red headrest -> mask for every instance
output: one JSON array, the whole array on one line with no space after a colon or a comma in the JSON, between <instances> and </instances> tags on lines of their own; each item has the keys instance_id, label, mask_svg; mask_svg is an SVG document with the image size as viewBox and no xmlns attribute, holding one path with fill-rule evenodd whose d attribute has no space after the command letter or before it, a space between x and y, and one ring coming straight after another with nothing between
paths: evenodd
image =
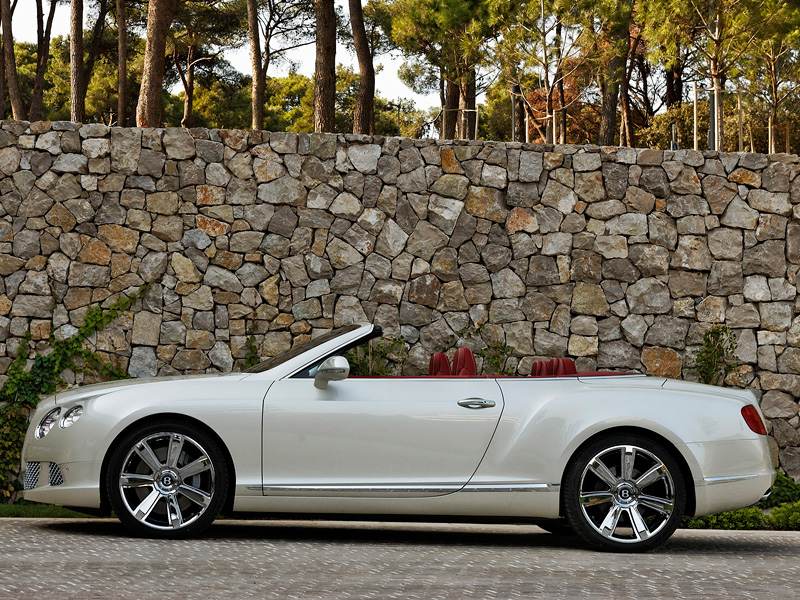
<instances>
[{"instance_id":1,"label":"red headrest","mask_svg":"<svg viewBox=\"0 0 800 600\"><path fill-rule=\"evenodd\" d=\"M550 368L552 365L551 361L538 360L533 362L532 366L531 375L533 377L548 377L553 375Z\"/></svg>"},{"instance_id":2,"label":"red headrest","mask_svg":"<svg viewBox=\"0 0 800 600\"><path fill-rule=\"evenodd\" d=\"M451 376L451 370L449 361L447 357L444 353L439 352L431 355L429 363L429 376Z\"/></svg>"},{"instance_id":3,"label":"red headrest","mask_svg":"<svg viewBox=\"0 0 800 600\"><path fill-rule=\"evenodd\" d=\"M577 375L576 365L572 359L562 358L557 358L553 359L555 371L554 375L558 377L573 376Z\"/></svg>"},{"instance_id":4,"label":"red headrest","mask_svg":"<svg viewBox=\"0 0 800 600\"><path fill-rule=\"evenodd\" d=\"M463 347L457 349L454 356L452 374L455 375L460 376L477 377L477 364L473 353L469 348Z\"/></svg>"}]
</instances>

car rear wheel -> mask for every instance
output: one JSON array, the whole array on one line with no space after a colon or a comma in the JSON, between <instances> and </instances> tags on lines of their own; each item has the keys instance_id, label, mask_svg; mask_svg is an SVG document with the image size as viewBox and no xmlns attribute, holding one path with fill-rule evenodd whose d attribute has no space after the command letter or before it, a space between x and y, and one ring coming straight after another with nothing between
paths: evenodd
<instances>
[{"instance_id":1,"label":"car rear wheel","mask_svg":"<svg viewBox=\"0 0 800 600\"><path fill-rule=\"evenodd\" d=\"M207 434L187 424L176 421L149 425L132 432L118 443L110 458L106 481L108 496L111 504L121 522L134 533L148 537L169 538L187 537L198 534L209 526L220 511L224 503L228 485L228 478L225 460L217 444Z\"/></svg>"},{"instance_id":2,"label":"car rear wheel","mask_svg":"<svg viewBox=\"0 0 800 600\"><path fill-rule=\"evenodd\" d=\"M565 479L564 500L565 516L575 532L592 545L605 550L620 552L635 552L651 550L670 538L683 516L686 502L685 482L679 466L671 453L660 444L644 436L630 435L617 435L599 439L579 452L569 465Z\"/></svg>"}]
</instances>

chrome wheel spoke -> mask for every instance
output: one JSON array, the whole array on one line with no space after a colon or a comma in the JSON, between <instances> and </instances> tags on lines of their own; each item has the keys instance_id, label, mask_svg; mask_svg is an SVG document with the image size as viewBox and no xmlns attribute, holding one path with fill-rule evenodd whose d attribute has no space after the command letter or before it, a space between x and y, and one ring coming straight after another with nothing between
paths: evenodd
<instances>
[{"instance_id":1,"label":"chrome wheel spoke","mask_svg":"<svg viewBox=\"0 0 800 600\"><path fill-rule=\"evenodd\" d=\"M183 484L179 487L178 492L196 504L200 505L204 508L207 507L211 499L211 495L194 487Z\"/></svg>"},{"instance_id":2,"label":"chrome wheel spoke","mask_svg":"<svg viewBox=\"0 0 800 600\"><path fill-rule=\"evenodd\" d=\"M599 527L600 533L606 537L611 537L616 530L622 510L619 506L613 505L607 514L605 518Z\"/></svg>"},{"instance_id":3,"label":"chrome wheel spoke","mask_svg":"<svg viewBox=\"0 0 800 600\"><path fill-rule=\"evenodd\" d=\"M153 475L129 473L123 473L119 479L119 484L122 486L131 488L146 487L150 487L154 486L154 480Z\"/></svg>"},{"instance_id":4,"label":"chrome wheel spoke","mask_svg":"<svg viewBox=\"0 0 800 600\"><path fill-rule=\"evenodd\" d=\"M117 474L116 489L123 506L114 505L119 515L123 509L128 518L132 518L148 530L170 531L183 530L214 518L218 511L220 496L224 496L224 490L216 487L219 466L212 447L205 446L180 429L171 431L167 429L145 434L131 441L126 455L115 469Z\"/></svg>"},{"instance_id":5,"label":"chrome wheel spoke","mask_svg":"<svg viewBox=\"0 0 800 600\"><path fill-rule=\"evenodd\" d=\"M624 481L631 481L633 478L633 471L636 454L636 448L627 445L621 453L621 462L620 479Z\"/></svg>"},{"instance_id":6,"label":"chrome wheel spoke","mask_svg":"<svg viewBox=\"0 0 800 600\"><path fill-rule=\"evenodd\" d=\"M211 469L211 461L209 457L204 455L196 460L180 469L178 472L180 476L183 480L208 470Z\"/></svg>"},{"instance_id":7,"label":"chrome wheel spoke","mask_svg":"<svg viewBox=\"0 0 800 600\"><path fill-rule=\"evenodd\" d=\"M134 509L133 513L134 517L140 521L146 521L149 516L158 502L158 501L162 499L162 495L156 490L152 490L148 496Z\"/></svg>"},{"instance_id":8,"label":"chrome wheel spoke","mask_svg":"<svg viewBox=\"0 0 800 600\"><path fill-rule=\"evenodd\" d=\"M619 481L617 477L613 475L605 464L596 457L589 465L589 470L593 473L611 488L613 488Z\"/></svg>"},{"instance_id":9,"label":"chrome wheel spoke","mask_svg":"<svg viewBox=\"0 0 800 600\"><path fill-rule=\"evenodd\" d=\"M623 442L602 447L594 456L590 454L584 458L583 467L575 500L583 523L610 543L636 544L650 540L664 531L675 527L675 512L680 504L669 461L665 461L645 446Z\"/></svg>"},{"instance_id":10,"label":"chrome wheel spoke","mask_svg":"<svg viewBox=\"0 0 800 600\"><path fill-rule=\"evenodd\" d=\"M135 452L154 474L163 466L146 440L142 440L135 448Z\"/></svg>"},{"instance_id":11,"label":"chrome wheel spoke","mask_svg":"<svg viewBox=\"0 0 800 600\"><path fill-rule=\"evenodd\" d=\"M596 492L586 492L580 494L580 503L586 507L595 506L611 502L613 498L612 492L608 491L600 491Z\"/></svg>"},{"instance_id":12,"label":"chrome wheel spoke","mask_svg":"<svg viewBox=\"0 0 800 600\"><path fill-rule=\"evenodd\" d=\"M626 509L635 535L638 540L644 540L650 537L650 533L649 529L638 509L636 506L631 506Z\"/></svg>"},{"instance_id":13,"label":"chrome wheel spoke","mask_svg":"<svg viewBox=\"0 0 800 600\"><path fill-rule=\"evenodd\" d=\"M165 464L170 467L177 467L177 463L179 459L183 445L184 437L179 434L172 434L170 440L167 450L167 455Z\"/></svg>"},{"instance_id":14,"label":"chrome wheel spoke","mask_svg":"<svg viewBox=\"0 0 800 600\"><path fill-rule=\"evenodd\" d=\"M660 513L665 516L670 515L674 509L674 502L672 499L660 498L648 495L640 495L639 499L639 503Z\"/></svg>"},{"instance_id":15,"label":"chrome wheel spoke","mask_svg":"<svg viewBox=\"0 0 800 600\"><path fill-rule=\"evenodd\" d=\"M666 476L667 470L664 464L659 462L637 479L635 483L639 489L643 489Z\"/></svg>"},{"instance_id":16,"label":"chrome wheel spoke","mask_svg":"<svg viewBox=\"0 0 800 600\"><path fill-rule=\"evenodd\" d=\"M178 500L177 495L173 494L168 498L167 505L167 514L170 526L174 529L180 528L183 524L183 515Z\"/></svg>"}]
</instances>

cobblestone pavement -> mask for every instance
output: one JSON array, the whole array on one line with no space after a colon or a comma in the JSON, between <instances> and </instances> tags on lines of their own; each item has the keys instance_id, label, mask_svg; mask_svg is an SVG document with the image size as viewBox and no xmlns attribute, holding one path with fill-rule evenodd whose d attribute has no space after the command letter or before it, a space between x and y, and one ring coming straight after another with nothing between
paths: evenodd
<instances>
[{"instance_id":1,"label":"cobblestone pavement","mask_svg":"<svg viewBox=\"0 0 800 600\"><path fill-rule=\"evenodd\" d=\"M0 598L74 599L111 598L369 598L392 599L485 598L494 599L534 597L579 599L586 598L797 598L800 594L800 532L729 532L680 530L660 550L644 555L605 554L586 550L574 539L553 536L534 526L498 525L452 525L275 521L224 521L216 523L202 539L183 541L156 541L128 537L116 520L0 519Z\"/></svg>"}]
</instances>

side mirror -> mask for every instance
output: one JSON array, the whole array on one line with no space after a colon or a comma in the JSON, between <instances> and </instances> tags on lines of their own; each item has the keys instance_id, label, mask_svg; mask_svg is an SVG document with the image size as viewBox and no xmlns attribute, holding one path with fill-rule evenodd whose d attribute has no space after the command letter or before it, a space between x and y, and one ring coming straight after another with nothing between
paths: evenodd
<instances>
[{"instance_id":1,"label":"side mirror","mask_svg":"<svg viewBox=\"0 0 800 600\"><path fill-rule=\"evenodd\" d=\"M324 390L327 389L329 381L338 381L346 379L348 377L350 369L349 363L345 357L341 356L334 356L325 360L318 368L315 376L314 385L316 388Z\"/></svg>"}]
</instances>

